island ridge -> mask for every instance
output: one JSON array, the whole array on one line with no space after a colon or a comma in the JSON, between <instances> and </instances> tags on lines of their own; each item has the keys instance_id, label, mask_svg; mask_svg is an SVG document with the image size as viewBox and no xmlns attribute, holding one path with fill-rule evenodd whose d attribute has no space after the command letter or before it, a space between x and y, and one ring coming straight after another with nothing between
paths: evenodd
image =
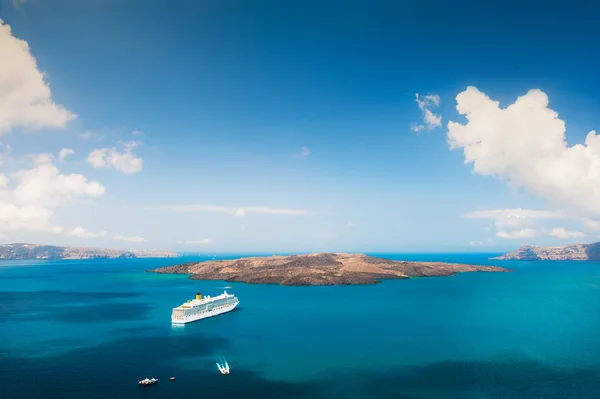
<instances>
[{"instance_id":1,"label":"island ridge","mask_svg":"<svg viewBox=\"0 0 600 399\"><path fill-rule=\"evenodd\" d=\"M192 262L150 270L148 272L172 274L191 274L190 279L207 280L219 280L263 284L278 284L292 286L373 284L385 279L407 279L411 277L423 277L450 276L460 272L507 272L511 270L499 267L436 262L427 262L399 261L359 254L335 253L313 253L315 254L264 257L251 257L232 260L213 260L201 262Z\"/></svg>"},{"instance_id":2,"label":"island ridge","mask_svg":"<svg viewBox=\"0 0 600 399\"><path fill-rule=\"evenodd\" d=\"M125 258L169 258L178 257L181 255L173 251L154 250L141 250L139 249L127 250L100 248L76 247L67 247L47 245L20 243L8 244L0 245L0 260L11 260L74 259L102 259Z\"/></svg>"}]
</instances>

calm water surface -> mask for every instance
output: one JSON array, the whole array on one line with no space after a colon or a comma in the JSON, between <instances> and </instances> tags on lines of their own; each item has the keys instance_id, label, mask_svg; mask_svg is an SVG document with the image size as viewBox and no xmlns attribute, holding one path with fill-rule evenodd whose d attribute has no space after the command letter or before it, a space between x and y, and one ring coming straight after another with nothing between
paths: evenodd
<instances>
[{"instance_id":1,"label":"calm water surface","mask_svg":"<svg viewBox=\"0 0 600 399\"><path fill-rule=\"evenodd\" d=\"M199 291L213 296L221 292L227 283L192 281L183 276L150 274L144 270L194 259L61 261L0 262L0 398L177 398L181 397L274 398L600 398L600 262L494 262L486 259L491 255L420 255L376 254L397 259L450 261L500 265L516 271L512 273L467 273L451 277L390 281L379 285L336 287L287 287L228 283L241 301L238 311L176 328L170 324L170 310ZM231 375L222 376L215 367L215 358L224 356L232 367ZM140 388L136 381L153 376L160 378L156 386Z\"/></svg>"}]
</instances>

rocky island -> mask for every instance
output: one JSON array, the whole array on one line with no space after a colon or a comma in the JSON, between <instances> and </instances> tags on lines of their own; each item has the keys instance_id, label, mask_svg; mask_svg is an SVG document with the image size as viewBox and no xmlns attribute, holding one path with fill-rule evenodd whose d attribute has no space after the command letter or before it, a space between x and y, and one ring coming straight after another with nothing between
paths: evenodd
<instances>
[{"instance_id":1,"label":"rocky island","mask_svg":"<svg viewBox=\"0 0 600 399\"><path fill-rule=\"evenodd\" d=\"M102 259L125 258L166 258L179 257L179 254L171 251L153 250L127 250L99 248L77 247L66 247L46 245L21 243L8 244L0 245L0 260L42 260L46 259L50 260L61 259Z\"/></svg>"},{"instance_id":2,"label":"rocky island","mask_svg":"<svg viewBox=\"0 0 600 399\"><path fill-rule=\"evenodd\" d=\"M540 246L523 246L516 250L492 259L499 260L586 260L600 260L600 243L592 243L590 244L574 244L563 246L550 246L546 247Z\"/></svg>"},{"instance_id":3,"label":"rocky island","mask_svg":"<svg viewBox=\"0 0 600 399\"><path fill-rule=\"evenodd\" d=\"M215 260L200 262L193 262L151 270L147 272L174 274L189 274L191 279L206 280L220 280L261 284L278 284L292 286L373 284L385 279L407 279L411 277L425 277L450 276L460 272L506 272L510 270L499 267L435 262L398 261L359 254L333 253L314 253L316 254L264 257L253 257L230 260Z\"/></svg>"}]
</instances>

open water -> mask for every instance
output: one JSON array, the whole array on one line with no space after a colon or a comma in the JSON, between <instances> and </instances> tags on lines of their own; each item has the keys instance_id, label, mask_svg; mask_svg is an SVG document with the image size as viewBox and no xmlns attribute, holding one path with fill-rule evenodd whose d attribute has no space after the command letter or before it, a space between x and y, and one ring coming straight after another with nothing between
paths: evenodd
<instances>
[{"instance_id":1,"label":"open water","mask_svg":"<svg viewBox=\"0 0 600 399\"><path fill-rule=\"evenodd\" d=\"M515 273L466 273L451 277L389 281L375 286L289 287L197 281L178 276L144 273L148 269L200 258L139 260L49 261L1 261L0 266L0 398L278 398L500 398L599 398L600 390L600 262L488 262L489 255L424 255L374 254L399 259L434 260L502 265ZM227 284L241 301L239 310L177 328L170 324L171 309L198 293L218 295ZM231 375L220 375L214 362L224 356L231 366ZM155 386L138 387L138 380L154 376L160 380Z\"/></svg>"}]
</instances>

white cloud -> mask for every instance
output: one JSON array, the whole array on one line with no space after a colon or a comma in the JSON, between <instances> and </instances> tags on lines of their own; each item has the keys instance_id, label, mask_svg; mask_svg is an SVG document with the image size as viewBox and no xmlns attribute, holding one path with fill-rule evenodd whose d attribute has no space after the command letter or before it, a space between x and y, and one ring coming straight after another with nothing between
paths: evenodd
<instances>
[{"instance_id":1,"label":"white cloud","mask_svg":"<svg viewBox=\"0 0 600 399\"><path fill-rule=\"evenodd\" d=\"M559 238L575 238L584 237L585 235L584 233L577 231L571 231L564 229L566 228L559 227L557 228L552 228L552 229L549 234L552 236Z\"/></svg>"},{"instance_id":2,"label":"white cloud","mask_svg":"<svg viewBox=\"0 0 600 399\"><path fill-rule=\"evenodd\" d=\"M538 220L570 219L569 215L559 212L522 209L507 209L476 211L465 214L464 217L475 219L490 219L494 220L497 231L496 236L503 238L516 239L531 238L542 234L546 234L560 238L570 238L585 237L584 233L577 231L569 231L562 227L549 229L550 230L538 225ZM588 219L586 222L590 225L597 222ZM600 222L597 226L600 227Z\"/></svg>"},{"instance_id":3,"label":"white cloud","mask_svg":"<svg viewBox=\"0 0 600 399\"><path fill-rule=\"evenodd\" d=\"M174 212L203 212L226 213L236 217L243 217L250 213L278 215L305 215L312 214L311 211L300 209L275 208L263 206L255 206L233 207L209 205L153 205L148 206L127 206L124 208L135 209L145 209L160 210Z\"/></svg>"},{"instance_id":4,"label":"white cloud","mask_svg":"<svg viewBox=\"0 0 600 399\"><path fill-rule=\"evenodd\" d=\"M484 241L471 241L467 244L470 246L484 246L488 245L492 243L492 240L490 239L488 239Z\"/></svg>"},{"instance_id":5,"label":"white cloud","mask_svg":"<svg viewBox=\"0 0 600 399\"><path fill-rule=\"evenodd\" d=\"M452 121L448 123L448 138L451 149L463 148L466 163L472 163L474 173L497 177L513 187L523 188L534 194L551 202L565 206L571 210L579 213L600 215L600 138L593 130L588 134L583 145L579 144L568 147L565 136L565 125L556 112L548 108L548 97L542 91L535 89L518 98L515 103L503 109L494 101L474 87L470 87L456 96L458 113L466 116L467 121L465 125Z\"/></svg>"},{"instance_id":6,"label":"white cloud","mask_svg":"<svg viewBox=\"0 0 600 399\"><path fill-rule=\"evenodd\" d=\"M53 211L50 209L33 205L18 205L0 200L0 231L31 231L36 232L59 233L63 232L63 227L52 222Z\"/></svg>"},{"instance_id":7,"label":"white cloud","mask_svg":"<svg viewBox=\"0 0 600 399\"><path fill-rule=\"evenodd\" d=\"M53 161L54 157L52 154L48 153L41 153L39 154L33 154L29 155L35 165L39 165L43 164L50 163Z\"/></svg>"},{"instance_id":8,"label":"white cloud","mask_svg":"<svg viewBox=\"0 0 600 399\"><path fill-rule=\"evenodd\" d=\"M104 135L100 134L90 131L86 131L86 132L79 134L79 137L86 140L95 140L99 141L103 139L104 137Z\"/></svg>"},{"instance_id":9,"label":"white cloud","mask_svg":"<svg viewBox=\"0 0 600 399\"><path fill-rule=\"evenodd\" d=\"M291 157L294 158L299 159L308 157L310 154L310 150L309 148L305 146L301 146L298 150L293 153Z\"/></svg>"},{"instance_id":10,"label":"white cloud","mask_svg":"<svg viewBox=\"0 0 600 399\"><path fill-rule=\"evenodd\" d=\"M3 153L0 153L0 166L4 165L4 164L6 161L11 159L12 148L10 145L6 145Z\"/></svg>"},{"instance_id":11,"label":"white cloud","mask_svg":"<svg viewBox=\"0 0 600 399\"><path fill-rule=\"evenodd\" d=\"M75 227L68 235L80 238L98 238L105 237L107 233L106 231L102 231L94 233L95 232L90 232L81 227Z\"/></svg>"},{"instance_id":12,"label":"white cloud","mask_svg":"<svg viewBox=\"0 0 600 399\"><path fill-rule=\"evenodd\" d=\"M590 219L584 219L583 223L584 227L590 230L594 230L596 231L600 230L600 222Z\"/></svg>"},{"instance_id":13,"label":"white cloud","mask_svg":"<svg viewBox=\"0 0 600 399\"><path fill-rule=\"evenodd\" d=\"M487 218L492 219L503 218L532 219L557 219L566 217L562 213L550 211L531 210L527 209L515 208L513 209L483 210L470 212L464 215L467 218Z\"/></svg>"},{"instance_id":14,"label":"white cloud","mask_svg":"<svg viewBox=\"0 0 600 399\"><path fill-rule=\"evenodd\" d=\"M112 237L115 240L130 242L140 243L147 242L148 240L142 237L132 236L126 237L128 236L123 236L119 234L117 234Z\"/></svg>"},{"instance_id":15,"label":"white cloud","mask_svg":"<svg viewBox=\"0 0 600 399\"><path fill-rule=\"evenodd\" d=\"M5 188L8 184L9 180L8 180L7 176L1 173L0 174L0 189Z\"/></svg>"},{"instance_id":16,"label":"white cloud","mask_svg":"<svg viewBox=\"0 0 600 399\"><path fill-rule=\"evenodd\" d=\"M139 143L131 140L130 142L120 143L124 148L124 152L120 152L115 148L101 148L92 150L87 158L88 163L89 163L96 168L106 167L110 168L111 167L125 174L133 174L142 170L143 161L142 158L136 156L132 151Z\"/></svg>"},{"instance_id":17,"label":"white cloud","mask_svg":"<svg viewBox=\"0 0 600 399\"><path fill-rule=\"evenodd\" d=\"M39 156L32 156L35 164L34 168L21 170L8 176L0 173L0 232L17 230L56 233L63 232L63 227L54 222L54 209L58 206L71 203L80 196L97 197L104 194L104 187L95 181L89 181L81 174L62 174L52 163L52 158L43 154Z\"/></svg>"},{"instance_id":18,"label":"white cloud","mask_svg":"<svg viewBox=\"0 0 600 399\"><path fill-rule=\"evenodd\" d=\"M419 125L413 124L410 129L416 132L421 131L425 129L431 130L441 126L442 117L433 113L429 108L437 108L440 103L440 98L438 94L427 95L422 97L421 98L417 92L415 101L416 101L422 113L423 124Z\"/></svg>"},{"instance_id":19,"label":"white cloud","mask_svg":"<svg viewBox=\"0 0 600 399\"><path fill-rule=\"evenodd\" d=\"M513 239L524 238L531 238L542 232L537 225L537 220L542 219L560 219L565 218L565 214L549 211L532 210L516 208L512 209L486 210L469 212L463 216L472 219L493 219L497 230L496 236L503 238L509 238Z\"/></svg>"},{"instance_id":20,"label":"white cloud","mask_svg":"<svg viewBox=\"0 0 600 399\"><path fill-rule=\"evenodd\" d=\"M66 148L60 149L58 157L60 161L64 161L65 158L70 155L72 155L76 152L72 149Z\"/></svg>"},{"instance_id":21,"label":"white cloud","mask_svg":"<svg viewBox=\"0 0 600 399\"><path fill-rule=\"evenodd\" d=\"M213 243L214 242L210 239L206 238L201 238L203 239L192 240L180 242L180 243L194 245L209 245Z\"/></svg>"},{"instance_id":22,"label":"white cloud","mask_svg":"<svg viewBox=\"0 0 600 399\"><path fill-rule=\"evenodd\" d=\"M136 129L131 132L133 134L131 135L138 136L143 136L144 134L144 132L140 130L139 130Z\"/></svg>"},{"instance_id":23,"label":"white cloud","mask_svg":"<svg viewBox=\"0 0 600 399\"><path fill-rule=\"evenodd\" d=\"M348 221L346 225L347 228L351 228L355 227L355 225L352 221Z\"/></svg>"},{"instance_id":24,"label":"white cloud","mask_svg":"<svg viewBox=\"0 0 600 399\"><path fill-rule=\"evenodd\" d=\"M503 238L512 239L516 239L531 238L537 236L540 232L538 230L531 228L522 228L524 229L514 230L510 232L502 231L496 232L496 236Z\"/></svg>"},{"instance_id":25,"label":"white cloud","mask_svg":"<svg viewBox=\"0 0 600 399\"><path fill-rule=\"evenodd\" d=\"M31 55L28 43L13 36L10 26L6 24L0 18L0 60L10 60L10 62L0 62L0 134L6 133L17 127L23 127L33 129L60 127L64 127L69 120L76 116L59 104L54 103L49 85L45 80L45 76L37 67L36 59Z\"/></svg>"},{"instance_id":26,"label":"white cloud","mask_svg":"<svg viewBox=\"0 0 600 399\"><path fill-rule=\"evenodd\" d=\"M51 163L43 163L31 169L25 170L21 170L12 175L12 178L18 182L10 196L16 203L33 205L54 206L68 203L76 196L81 196L98 197L104 194L105 189L98 181L89 181L82 174L61 174L59 170Z\"/></svg>"}]
</instances>

